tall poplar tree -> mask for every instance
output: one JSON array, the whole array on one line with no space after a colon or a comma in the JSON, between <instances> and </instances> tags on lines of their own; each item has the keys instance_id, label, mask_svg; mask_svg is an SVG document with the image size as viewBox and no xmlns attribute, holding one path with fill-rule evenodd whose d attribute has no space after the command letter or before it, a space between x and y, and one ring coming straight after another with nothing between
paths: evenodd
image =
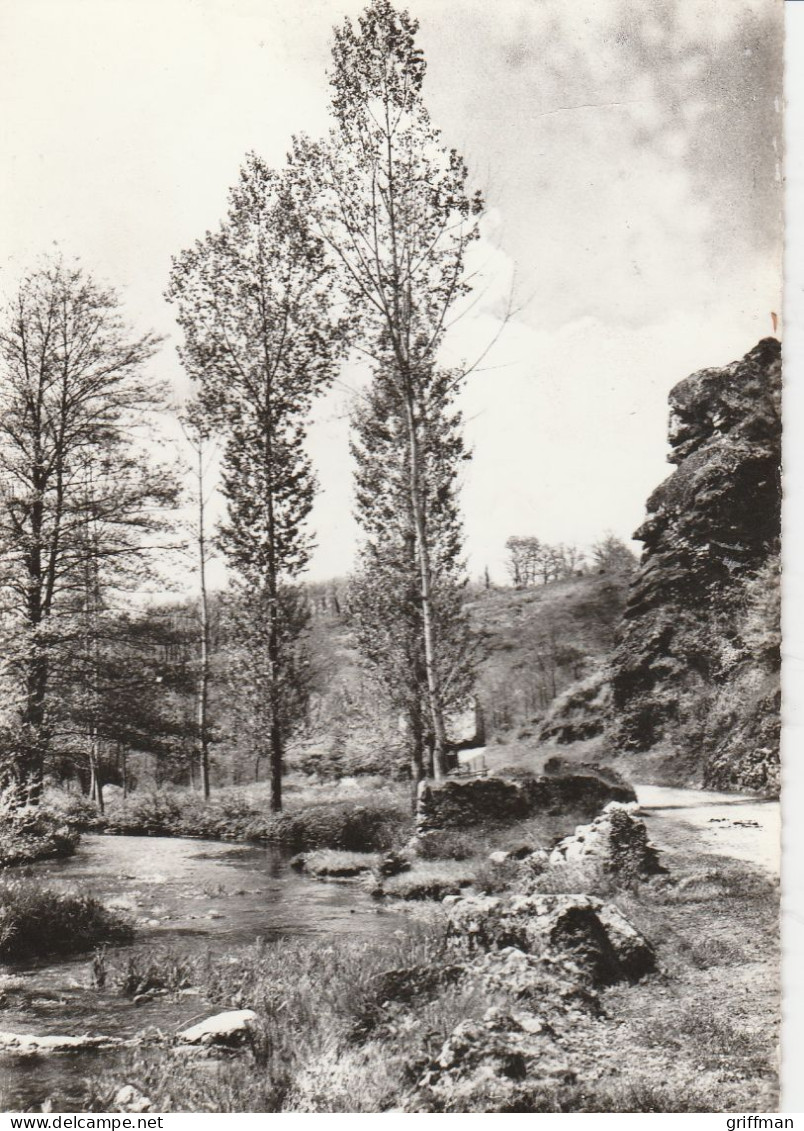
<instances>
[{"instance_id":1,"label":"tall poplar tree","mask_svg":"<svg viewBox=\"0 0 804 1131\"><path fill-rule=\"evenodd\" d=\"M477 219L482 210L481 197L467 190L467 167L457 152L445 146L427 111L421 94L426 62L415 41L417 22L386 0L373 0L354 26L349 19L335 33L331 74L333 129L322 143L296 139L293 160L307 177L311 220L337 265L341 288L356 319L358 347L375 360L394 393L390 406L403 427L406 491L414 544L423 655L436 778L446 773L444 695L437 657L436 572L433 561L432 524L427 525L425 427L437 427L432 404L425 406L451 310L469 288L465 268L466 250L478 234Z\"/></svg>"},{"instance_id":2,"label":"tall poplar tree","mask_svg":"<svg viewBox=\"0 0 804 1131\"><path fill-rule=\"evenodd\" d=\"M349 587L349 612L360 649L394 709L405 719L413 782L433 774L435 738L430 711L415 523L412 511L407 470L407 435L395 385L382 369L377 372L371 389L354 414L352 451L356 467L356 515L363 534L358 570ZM476 651L463 605L464 581L461 553L462 533L457 496L459 469L466 456L459 413L452 407L454 374L435 368L420 389L421 419L422 490L431 575L434 654L442 705L445 712L463 706L472 689Z\"/></svg>"},{"instance_id":3,"label":"tall poplar tree","mask_svg":"<svg viewBox=\"0 0 804 1131\"><path fill-rule=\"evenodd\" d=\"M305 527L317 485L304 444L312 400L334 376L341 336L339 323L330 317L331 269L326 260L323 242L308 227L304 186L295 182L292 168L278 174L255 155L249 155L230 194L228 214L219 228L174 259L168 296L174 302L185 341L179 352L188 374L197 382L200 410L222 439L222 487L229 511L218 540L240 587L240 599L261 619L259 656L265 658L254 678L260 694L259 715L265 722L267 752L271 763L272 808L282 809L282 756L294 713L288 706L295 693L289 676L297 662L297 641L303 626L294 602L285 591L307 566L312 543Z\"/></svg>"}]
</instances>

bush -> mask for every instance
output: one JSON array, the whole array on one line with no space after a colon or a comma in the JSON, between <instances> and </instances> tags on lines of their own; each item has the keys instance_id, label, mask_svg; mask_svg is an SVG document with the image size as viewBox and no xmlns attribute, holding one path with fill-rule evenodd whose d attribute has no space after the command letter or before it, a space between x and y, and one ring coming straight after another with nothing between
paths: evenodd
<instances>
[{"instance_id":1,"label":"bush","mask_svg":"<svg viewBox=\"0 0 804 1131\"><path fill-rule=\"evenodd\" d=\"M131 941L134 929L128 921L112 912L93 896L63 893L41 888L30 880L14 880L0 884L0 960L24 960L48 954L69 954L91 949L103 943L121 944Z\"/></svg>"},{"instance_id":2,"label":"bush","mask_svg":"<svg viewBox=\"0 0 804 1131\"><path fill-rule=\"evenodd\" d=\"M299 812L275 817L266 831L265 839L272 842L289 845L300 850L322 848L369 852L385 851L399 845L409 838L412 831L411 816L405 809L387 804L357 805L341 802L316 805Z\"/></svg>"},{"instance_id":3,"label":"bush","mask_svg":"<svg viewBox=\"0 0 804 1131\"><path fill-rule=\"evenodd\" d=\"M79 840L79 833L66 819L63 814L50 809L45 805L32 805L24 803L24 794L13 786L0 792L0 868L33 862L42 859L66 857L74 853Z\"/></svg>"},{"instance_id":4,"label":"bush","mask_svg":"<svg viewBox=\"0 0 804 1131\"><path fill-rule=\"evenodd\" d=\"M418 855L424 860L450 860L461 861L470 859L478 854L478 834L476 829L470 832L453 829L440 829L430 831L424 836L420 838L417 850Z\"/></svg>"},{"instance_id":5,"label":"bush","mask_svg":"<svg viewBox=\"0 0 804 1131\"><path fill-rule=\"evenodd\" d=\"M205 802L197 793L157 790L132 796L106 817L107 832L123 835L160 835L274 843L298 851L328 848L350 851L385 851L405 841L411 834L411 818L406 805L389 796L373 803L358 804L351 800L318 802L278 814L271 814L264 800L261 804L238 790L222 791ZM293 803L298 805L302 799L293 797Z\"/></svg>"},{"instance_id":6,"label":"bush","mask_svg":"<svg viewBox=\"0 0 804 1131\"><path fill-rule=\"evenodd\" d=\"M105 818L94 801L82 794L59 789L50 789L45 792L41 808L50 813L70 829L78 832L87 831L102 831L105 826Z\"/></svg>"}]
</instances>

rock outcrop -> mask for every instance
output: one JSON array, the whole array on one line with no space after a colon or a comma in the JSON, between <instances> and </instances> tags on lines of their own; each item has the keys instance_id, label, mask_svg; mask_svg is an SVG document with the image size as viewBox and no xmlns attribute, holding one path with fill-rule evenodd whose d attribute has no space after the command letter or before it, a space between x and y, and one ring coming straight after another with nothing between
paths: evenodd
<instances>
[{"instance_id":1,"label":"rock outcrop","mask_svg":"<svg viewBox=\"0 0 804 1131\"><path fill-rule=\"evenodd\" d=\"M647 501L647 518L634 536L645 544L640 566L633 577L607 684L597 676L567 692L547 718L542 736L567 741L605 731L617 753L654 751L666 760L677 781L694 779L714 787L776 791L779 777L779 694L778 565L781 499L781 346L775 338L760 341L745 357L723 368L702 369L677 385L670 393L669 460L676 468Z\"/></svg>"},{"instance_id":2,"label":"rock outcrop","mask_svg":"<svg viewBox=\"0 0 804 1131\"><path fill-rule=\"evenodd\" d=\"M464 780L449 779L441 783L421 782L419 788L417 814L417 837L421 838L431 832L449 828L464 828L468 825L491 821L505 821L522 818L541 812L575 812L591 816L609 801L635 802L637 796L630 784L609 769L598 770L591 765L582 767L578 771L513 779L493 777Z\"/></svg>"},{"instance_id":3,"label":"rock outcrop","mask_svg":"<svg viewBox=\"0 0 804 1131\"><path fill-rule=\"evenodd\" d=\"M655 968L655 950L613 905L585 895L510 895L502 897L471 897L445 900L450 930L465 964L453 968L452 979L466 991L475 991L492 1003L482 1016L461 1021L446 1038L417 1081L413 1111L514 1113L553 1110L542 1106L555 1086L591 1078L595 1071L597 1054L594 1042L583 1039L603 1012L598 989L617 981L638 979Z\"/></svg>"},{"instance_id":4,"label":"rock outcrop","mask_svg":"<svg viewBox=\"0 0 804 1131\"><path fill-rule=\"evenodd\" d=\"M644 543L642 562L629 591L620 641L613 658L612 695L615 740L625 749L646 750L666 738L700 765L706 784L768 788L778 785L778 655L756 656L744 614L758 579L766 576L779 545L781 496L781 349L777 339L765 339L739 361L721 369L703 369L680 383L670 392L670 460L677 468L647 501L648 518L634 536ZM745 700L746 681L755 685Z\"/></svg>"}]
</instances>

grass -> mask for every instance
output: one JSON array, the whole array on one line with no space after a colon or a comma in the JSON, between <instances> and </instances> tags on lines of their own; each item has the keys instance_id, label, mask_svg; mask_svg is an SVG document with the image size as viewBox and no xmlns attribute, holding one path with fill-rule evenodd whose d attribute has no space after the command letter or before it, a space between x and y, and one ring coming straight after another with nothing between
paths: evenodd
<instances>
[{"instance_id":1,"label":"grass","mask_svg":"<svg viewBox=\"0 0 804 1131\"><path fill-rule=\"evenodd\" d=\"M259 1017L248 1052L203 1071L164 1050L141 1048L89 1084L85 1110L105 1110L103 1102L123 1080L150 1097L154 1111L354 1112L499 1111L494 1074L486 1095L481 1075L467 1092L432 1094L422 1084L423 1074L436 1062L445 1040L463 1022L481 1023L491 1006L515 1011L526 1007L505 978L493 986L476 979L466 950L450 948L440 908L433 908L408 935L365 941L338 940L323 947L320 941L288 940L260 944L231 955L211 955L194 966L194 979L213 1008L253 1008ZM609 886L596 891L616 905L658 948L659 970L635 984L618 984L600 992L601 1011L575 1015L571 1021L542 994L537 1009L560 1027L561 1052L571 1072L563 1082L523 1081L510 1112L676 1112L774 1110L777 1104L774 1057L778 1002L776 940L779 889L753 866L710 856L704 867L692 847L674 857L672 874L616 891ZM421 869L450 869L454 878L467 874L465 861L424 862ZM157 956L140 968L165 968Z\"/></svg>"},{"instance_id":2,"label":"grass","mask_svg":"<svg viewBox=\"0 0 804 1131\"><path fill-rule=\"evenodd\" d=\"M298 863L292 862L306 873L319 878L348 879L370 872L379 862L379 854L322 849L297 857Z\"/></svg>"},{"instance_id":3,"label":"grass","mask_svg":"<svg viewBox=\"0 0 804 1131\"><path fill-rule=\"evenodd\" d=\"M441 900L447 895L460 894L463 889L473 885L477 868L474 861L443 860L445 861L416 861L411 869L383 879L375 890L376 894L403 900Z\"/></svg>"},{"instance_id":4,"label":"grass","mask_svg":"<svg viewBox=\"0 0 804 1131\"><path fill-rule=\"evenodd\" d=\"M144 948L126 952L119 963L112 966L107 979L109 984L127 997L134 998L158 992L176 993L193 986L196 979L196 962L172 948Z\"/></svg>"},{"instance_id":5,"label":"grass","mask_svg":"<svg viewBox=\"0 0 804 1131\"><path fill-rule=\"evenodd\" d=\"M20 879L0 883L0 961L22 961L46 955L64 955L90 950L102 943L121 944L131 941L134 929L127 920L109 910L93 896L58 892L42 888L31 879Z\"/></svg>"},{"instance_id":6,"label":"grass","mask_svg":"<svg viewBox=\"0 0 804 1131\"><path fill-rule=\"evenodd\" d=\"M347 778L342 788L333 785L289 784L284 812L271 814L267 792L259 789L228 789L215 792L208 801L188 790L154 790L135 794L106 814L105 830L113 834L174 836L271 843L299 851L328 848L349 851L385 851L402 843L411 836L412 827L408 794L404 787L373 789L371 780L358 784Z\"/></svg>"}]
</instances>

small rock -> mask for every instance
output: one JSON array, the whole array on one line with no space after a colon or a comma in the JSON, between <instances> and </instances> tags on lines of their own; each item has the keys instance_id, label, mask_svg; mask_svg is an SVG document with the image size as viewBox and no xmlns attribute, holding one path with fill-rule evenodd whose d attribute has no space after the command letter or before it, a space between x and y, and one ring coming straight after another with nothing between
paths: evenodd
<instances>
[{"instance_id":1,"label":"small rock","mask_svg":"<svg viewBox=\"0 0 804 1131\"><path fill-rule=\"evenodd\" d=\"M142 1113L150 1110L152 1101L128 1083L118 1090L113 1098L113 1110L122 1113Z\"/></svg>"},{"instance_id":2,"label":"small rock","mask_svg":"<svg viewBox=\"0 0 804 1131\"><path fill-rule=\"evenodd\" d=\"M511 853L503 850L495 850L489 854L488 858L491 863L498 866L503 864L511 858Z\"/></svg>"}]
</instances>

